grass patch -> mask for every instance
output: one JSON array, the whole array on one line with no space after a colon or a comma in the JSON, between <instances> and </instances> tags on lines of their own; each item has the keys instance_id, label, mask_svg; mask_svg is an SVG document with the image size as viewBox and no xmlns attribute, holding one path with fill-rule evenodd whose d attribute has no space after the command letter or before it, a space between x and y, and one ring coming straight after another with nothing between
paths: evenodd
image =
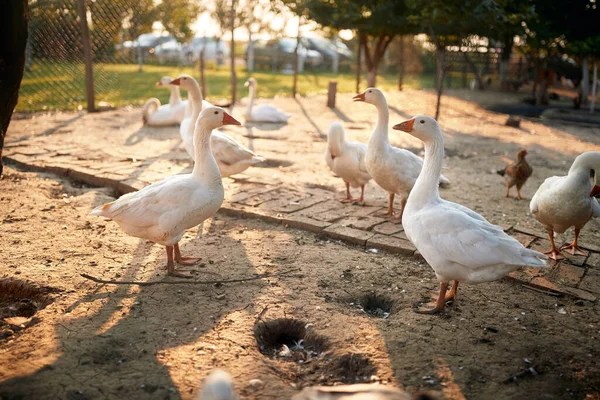
<instances>
[{"instance_id":1,"label":"grass patch","mask_svg":"<svg viewBox=\"0 0 600 400\"><path fill-rule=\"evenodd\" d=\"M82 63L55 62L37 63L24 74L16 111L23 112L50 110L75 110L80 106L85 109L85 88L84 67ZM169 90L154 87L154 83L167 74L174 77L184 73L199 77L198 67L188 66L167 66L145 65L140 73L136 64L115 64L99 63L94 65L94 77L96 102L105 101L119 107L129 105L142 105L149 97L158 97L163 104L168 102ZM243 84L248 77L253 76L257 79L259 84L258 93L260 97L271 98L275 96L290 96L294 76L266 71L247 72L245 68L239 67L236 72L238 78L237 93L239 98L247 96L248 92ZM355 76L351 72L339 74L320 71L308 71L298 77L298 91L300 95L321 94L326 93L329 80L337 80L339 93L352 93L355 87ZM218 69L213 65L206 70L207 100L213 100L230 97L231 88L229 67L223 66ZM404 84L405 88L433 88L433 77L429 75L410 75L405 77ZM377 86L385 90L395 89L397 74L385 74L378 76ZM366 85L366 80L362 79L362 86Z\"/></svg>"}]
</instances>

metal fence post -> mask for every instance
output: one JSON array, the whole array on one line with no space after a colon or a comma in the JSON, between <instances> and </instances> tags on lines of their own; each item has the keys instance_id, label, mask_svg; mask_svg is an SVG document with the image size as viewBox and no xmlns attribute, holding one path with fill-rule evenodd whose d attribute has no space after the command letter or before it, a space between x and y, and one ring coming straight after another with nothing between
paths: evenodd
<instances>
[{"instance_id":1,"label":"metal fence post","mask_svg":"<svg viewBox=\"0 0 600 400\"><path fill-rule=\"evenodd\" d=\"M87 0L77 0L77 5L81 28L81 35L83 47L85 67L86 92L87 108L88 112L95 112L95 99L93 77L93 63L91 45L88 23L87 22L87 8L85 2Z\"/></svg>"}]
</instances>

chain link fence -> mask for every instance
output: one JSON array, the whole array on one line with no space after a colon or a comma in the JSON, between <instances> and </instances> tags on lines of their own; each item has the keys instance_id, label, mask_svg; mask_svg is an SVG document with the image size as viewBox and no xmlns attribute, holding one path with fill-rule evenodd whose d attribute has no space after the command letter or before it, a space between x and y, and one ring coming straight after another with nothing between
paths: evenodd
<instances>
[{"instance_id":1,"label":"chain link fence","mask_svg":"<svg viewBox=\"0 0 600 400\"><path fill-rule=\"evenodd\" d=\"M29 0L29 34L26 52L26 64L17 111L74 110L86 108L86 86L84 50L80 15L84 15L89 29L89 39L93 69L93 84L97 106L103 106L103 102L112 103L116 101L127 102L127 93L124 93L131 83L144 78L134 75L144 64L166 63L164 51L159 58L154 52L156 45L171 38L142 33L152 32L152 15L147 11L152 9L152 0ZM81 14L78 3L80 7L85 3L85 12ZM147 87L152 88L152 82Z\"/></svg>"}]
</instances>

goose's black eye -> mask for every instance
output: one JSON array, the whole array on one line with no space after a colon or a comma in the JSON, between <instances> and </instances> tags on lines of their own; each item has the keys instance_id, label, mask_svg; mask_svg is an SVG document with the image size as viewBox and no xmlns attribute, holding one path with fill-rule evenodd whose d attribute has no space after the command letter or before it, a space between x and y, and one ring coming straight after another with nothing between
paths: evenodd
<instances>
[{"instance_id":1,"label":"goose's black eye","mask_svg":"<svg viewBox=\"0 0 600 400\"><path fill-rule=\"evenodd\" d=\"M214 114L217 115L218 113L218 111L215 111Z\"/></svg>"},{"instance_id":2,"label":"goose's black eye","mask_svg":"<svg viewBox=\"0 0 600 400\"><path fill-rule=\"evenodd\" d=\"M369 89L369 93L372 93L371 89L370 91Z\"/></svg>"},{"instance_id":3,"label":"goose's black eye","mask_svg":"<svg viewBox=\"0 0 600 400\"><path fill-rule=\"evenodd\" d=\"M424 120L420 120L420 123L423 124L426 122Z\"/></svg>"},{"instance_id":4,"label":"goose's black eye","mask_svg":"<svg viewBox=\"0 0 600 400\"><path fill-rule=\"evenodd\" d=\"M590 171L590 178L592 178L592 180L595 176L595 171L596 170L592 169Z\"/></svg>"}]
</instances>

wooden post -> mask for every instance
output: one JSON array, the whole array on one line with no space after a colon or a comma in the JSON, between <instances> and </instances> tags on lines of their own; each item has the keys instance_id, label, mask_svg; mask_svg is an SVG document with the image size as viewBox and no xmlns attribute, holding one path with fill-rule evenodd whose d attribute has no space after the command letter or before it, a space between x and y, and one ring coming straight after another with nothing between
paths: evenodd
<instances>
[{"instance_id":1,"label":"wooden post","mask_svg":"<svg viewBox=\"0 0 600 400\"><path fill-rule=\"evenodd\" d=\"M336 95L337 87L337 82L335 81L330 81L329 84L328 88L327 107L331 108L335 108Z\"/></svg>"},{"instance_id":2,"label":"wooden post","mask_svg":"<svg viewBox=\"0 0 600 400\"><path fill-rule=\"evenodd\" d=\"M202 50L199 57L200 81L201 91L203 98L206 98L207 94L206 86L205 81L205 62L204 55L206 44L206 40L207 39L203 38L203 42L204 42Z\"/></svg>"},{"instance_id":3,"label":"wooden post","mask_svg":"<svg viewBox=\"0 0 600 400\"><path fill-rule=\"evenodd\" d=\"M89 29L87 22L87 9L85 0L78 0L77 3L80 22L81 33L84 55L86 86L86 92L87 108L88 112L95 112L95 99L93 77L93 63Z\"/></svg>"},{"instance_id":4,"label":"wooden post","mask_svg":"<svg viewBox=\"0 0 600 400\"><path fill-rule=\"evenodd\" d=\"M592 92L592 96L590 106L590 113L594 113L596 95L598 79L598 62L596 59L593 64L593 75ZM598 173L600 172L595 172Z\"/></svg>"},{"instance_id":5,"label":"wooden post","mask_svg":"<svg viewBox=\"0 0 600 400\"><path fill-rule=\"evenodd\" d=\"M299 16L298 23L297 37L297 41L296 46L294 50L294 69L293 80L292 93L292 97L295 98L297 93L297 87L298 67L299 61L298 50L300 43L300 34L301 20L301 16Z\"/></svg>"},{"instance_id":6,"label":"wooden post","mask_svg":"<svg viewBox=\"0 0 600 400\"><path fill-rule=\"evenodd\" d=\"M399 44L398 48L399 52L398 77L398 81L397 83L399 92L403 90L404 65L405 67L404 48L404 36L400 35L399 38Z\"/></svg>"},{"instance_id":7,"label":"wooden post","mask_svg":"<svg viewBox=\"0 0 600 400\"><path fill-rule=\"evenodd\" d=\"M358 46L357 56L356 71L356 93L360 93L360 87L361 67L361 58L362 46L360 41L359 39Z\"/></svg>"},{"instance_id":8,"label":"wooden post","mask_svg":"<svg viewBox=\"0 0 600 400\"><path fill-rule=\"evenodd\" d=\"M237 92L237 80L235 68L235 40L234 36L235 24L235 7L236 1L232 0L230 15L231 21L231 52L230 50L231 58L231 74L232 94L232 98L231 105L232 109L236 101L237 95L236 90Z\"/></svg>"}]
</instances>

